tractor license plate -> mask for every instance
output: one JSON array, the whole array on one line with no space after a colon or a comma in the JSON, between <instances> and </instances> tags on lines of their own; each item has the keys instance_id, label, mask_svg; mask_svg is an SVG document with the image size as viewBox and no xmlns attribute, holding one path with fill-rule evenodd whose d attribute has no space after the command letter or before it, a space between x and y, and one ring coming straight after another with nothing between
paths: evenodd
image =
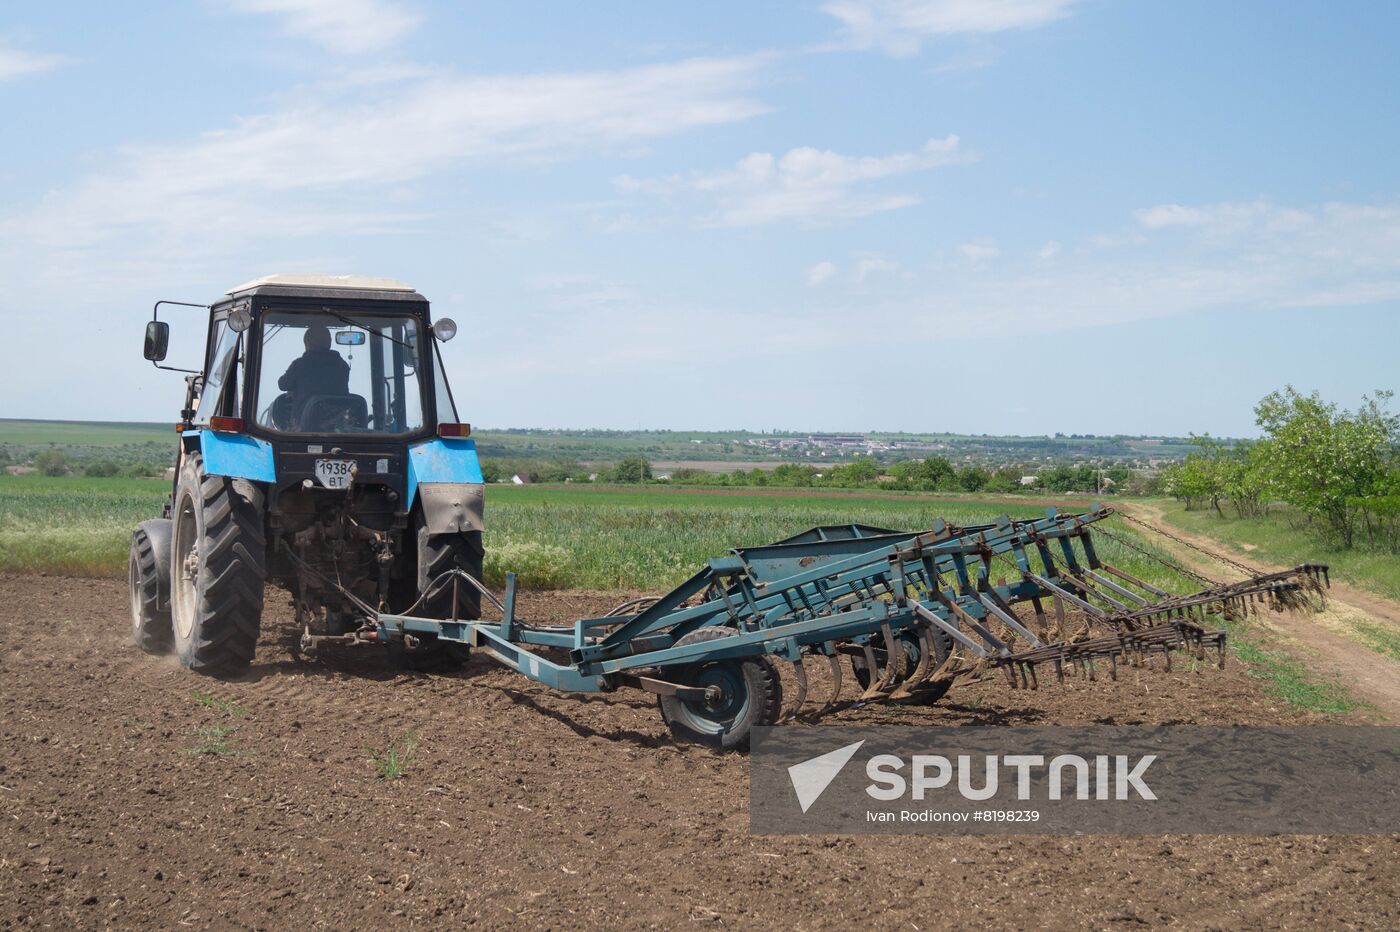
<instances>
[{"instance_id":1,"label":"tractor license plate","mask_svg":"<svg viewBox=\"0 0 1400 932\"><path fill-rule=\"evenodd\" d=\"M346 489L350 484L355 464L354 460L316 459L315 464L315 474L317 479L323 487L334 489Z\"/></svg>"}]
</instances>

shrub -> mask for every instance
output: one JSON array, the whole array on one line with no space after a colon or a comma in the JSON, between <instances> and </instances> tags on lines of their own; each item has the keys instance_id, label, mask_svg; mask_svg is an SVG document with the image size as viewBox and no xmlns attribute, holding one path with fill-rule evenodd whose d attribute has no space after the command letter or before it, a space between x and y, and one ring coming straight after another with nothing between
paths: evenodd
<instances>
[{"instance_id":1,"label":"shrub","mask_svg":"<svg viewBox=\"0 0 1400 932\"><path fill-rule=\"evenodd\" d=\"M67 475L70 471L67 458L63 452L55 449L41 451L34 456L33 461L34 465L44 476L60 476Z\"/></svg>"}]
</instances>

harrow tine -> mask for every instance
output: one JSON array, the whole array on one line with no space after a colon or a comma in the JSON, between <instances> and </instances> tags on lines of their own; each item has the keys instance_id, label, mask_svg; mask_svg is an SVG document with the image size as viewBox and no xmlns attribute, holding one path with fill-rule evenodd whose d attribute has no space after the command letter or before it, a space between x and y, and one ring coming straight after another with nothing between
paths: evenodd
<instances>
[{"instance_id":1,"label":"harrow tine","mask_svg":"<svg viewBox=\"0 0 1400 932\"><path fill-rule=\"evenodd\" d=\"M808 682L803 657L792 662L794 677L796 684L796 697L794 703L785 715L779 717L779 721L793 720L797 717L806 700Z\"/></svg>"},{"instance_id":2,"label":"harrow tine","mask_svg":"<svg viewBox=\"0 0 1400 932\"><path fill-rule=\"evenodd\" d=\"M878 680L874 679L877 668L875 663L873 650L867 641L864 650L872 682L859 699L864 701L885 696L899 671L903 669L903 651L896 643L888 622L883 622L880 627L885 642L887 655L885 667Z\"/></svg>"},{"instance_id":3,"label":"harrow tine","mask_svg":"<svg viewBox=\"0 0 1400 932\"><path fill-rule=\"evenodd\" d=\"M816 715L824 714L835 706L841 693L843 682L843 673L840 661L840 656L836 649L834 642L829 641L824 644L828 652L825 656L829 663L832 676L832 682L831 695L823 706L817 711Z\"/></svg>"},{"instance_id":4,"label":"harrow tine","mask_svg":"<svg viewBox=\"0 0 1400 932\"><path fill-rule=\"evenodd\" d=\"M914 669L891 694L890 698L895 699L906 698L912 694L913 690L923 683L933 671L933 650L932 637L928 630L928 626L925 622L916 628L919 657Z\"/></svg>"}]
</instances>

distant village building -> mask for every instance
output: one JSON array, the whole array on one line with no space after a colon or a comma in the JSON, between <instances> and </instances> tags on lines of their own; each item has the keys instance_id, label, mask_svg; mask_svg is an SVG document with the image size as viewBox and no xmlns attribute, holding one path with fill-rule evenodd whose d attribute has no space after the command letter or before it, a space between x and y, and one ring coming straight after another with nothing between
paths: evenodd
<instances>
[{"instance_id":1,"label":"distant village building","mask_svg":"<svg viewBox=\"0 0 1400 932\"><path fill-rule=\"evenodd\" d=\"M1038 477L1034 475L1030 475L1026 476L1021 476L1019 481L1021 486L1032 486L1038 481Z\"/></svg>"},{"instance_id":2,"label":"distant village building","mask_svg":"<svg viewBox=\"0 0 1400 932\"><path fill-rule=\"evenodd\" d=\"M19 465L11 465L6 467L6 472L10 475L26 475L36 473L36 467Z\"/></svg>"},{"instance_id":3,"label":"distant village building","mask_svg":"<svg viewBox=\"0 0 1400 932\"><path fill-rule=\"evenodd\" d=\"M511 476L511 483L518 486L521 485L529 484L530 481L528 475L518 473Z\"/></svg>"}]
</instances>

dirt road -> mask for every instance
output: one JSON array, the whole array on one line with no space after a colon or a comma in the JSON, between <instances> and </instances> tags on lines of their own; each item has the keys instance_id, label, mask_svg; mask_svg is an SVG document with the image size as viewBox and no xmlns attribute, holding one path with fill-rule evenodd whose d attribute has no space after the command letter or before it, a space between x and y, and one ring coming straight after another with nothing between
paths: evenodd
<instances>
[{"instance_id":1,"label":"dirt road","mask_svg":"<svg viewBox=\"0 0 1400 932\"><path fill-rule=\"evenodd\" d=\"M1316 671L1345 685L1351 693L1374 708L1376 719L1391 724L1400 724L1400 662L1375 651L1351 636L1350 620L1358 620L1400 627L1400 604L1334 580L1328 594L1328 610L1317 614L1283 614L1262 616L1261 621L1288 640L1291 650ZM1202 550L1221 553L1261 574L1286 569L1241 555L1219 542L1180 529L1168 523L1161 508L1151 502L1131 502L1118 506L1133 516ZM1243 579L1246 574L1167 538L1153 541L1168 548L1177 559L1217 580Z\"/></svg>"},{"instance_id":2,"label":"dirt road","mask_svg":"<svg viewBox=\"0 0 1400 932\"><path fill-rule=\"evenodd\" d=\"M1108 927L1171 922L1189 927L1242 928L1400 924L1400 846L1395 838L1248 837L774 838L748 835L746 758L671 743L651 702L633 693L582 702L551 693L483 661L452 677L395 673L370 651L299 665L282 645L292 633L288 603L273 595L254 672L236 684L198 678L130 646L121 582L0 576L0 928L121 926L253 928L480 927L738 927L923 929L979 925ZM1316 721L1270 698L1233 660L1225 671L1133 671L1121 679L1012 693L999 678L971 684L931 710L884 706L844 711L834 723L1282 723ZM610 607L616 594L527 595L522 609L534 620L557 620ZM399 742L411 733L419 744L402 780L379 780L366 750ZM192 753L210 742L220 728L229 754Z\"/></svg>"}]
</instances>

